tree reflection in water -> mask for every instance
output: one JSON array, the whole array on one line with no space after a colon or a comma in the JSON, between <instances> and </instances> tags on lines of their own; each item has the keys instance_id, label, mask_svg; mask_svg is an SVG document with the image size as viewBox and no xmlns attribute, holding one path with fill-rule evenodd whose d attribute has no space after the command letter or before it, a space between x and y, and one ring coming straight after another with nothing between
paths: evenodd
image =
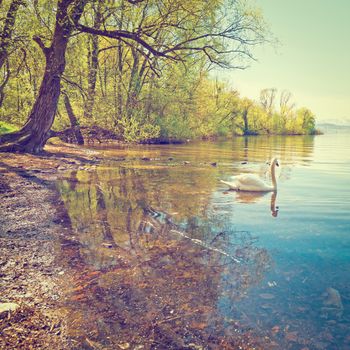
<instances>
[{"instance_id":1,"label":"tree reflection in water","mask_svg":"<svg viewBox=\"0 0 350 350\"><path fill-rule=\"evenodd\" d=\"M221 222L207 222L201 214L206 206L207 191L201 191L195 204L182 198L187 213L194 214L185 219L184 213L175 212L182 224L175 224L171 215L153 210L147 204L162 205L161 196L138 178L136 170L127 173L125 169L119 169L118 179L100 182L98 172L73 174L59 185L72 225L77 234L79 244L63 244L62 249L62 259L68 259L69 271L66 278L67 299L62 308L73 347L100 348L184 349L215 348L228 349L260 347L256 338L235 319L231 319L222 313L219 306L222 298L229 299L231 305L244 296L249 287L260 281L271 263L266 250L255 247L253 238L247 232L231 232L222 228ZM163 193L169 201L170 194ZM173 198L179 200L180 192Z\"/></svg>"},{"instance_id":2,"label":"tree reflection in water","mask_svg":"<svg viewBox=\"0 0 350 350\"><path fill-rule=\"evenodd\" d=\"M73 348L102 349L255 349L270 349L279 347L267 338L258 336L263 334L251 331L240 321L235 306L238 300L244 298L250 288L261 281L271 262L266 250L257 247L255 239L245 232L238 232L226 227L227 216L235 215L234 202L256 203L262 199L236 192L234 201L217 196L218 179L223 177L223 172L235 174L245 171L258 171L257 166L277 153L284 169L294 162L295 152L301 152L306 166L313 148L313 138L252 138L248 139L236 138L233 143L188 145L176 147L148 148L147 157L163 158L163 161L142 162L134 149L106 150L104 154L126 158L122 163L113 161L92 171L81 171L69 174L58 185L76 235L76 244L63 243L61 256L68 266L65 276L66 300L62 307ZM270 204L271 215L277 216L276 197L272 194ZM204 164L213 161L226 166L212 167ZM167 160L170 155L176 162ZM191 161L184 167L183 161ZM250 163L242 165L242 160Z\"/></svg>"}]
</instances>

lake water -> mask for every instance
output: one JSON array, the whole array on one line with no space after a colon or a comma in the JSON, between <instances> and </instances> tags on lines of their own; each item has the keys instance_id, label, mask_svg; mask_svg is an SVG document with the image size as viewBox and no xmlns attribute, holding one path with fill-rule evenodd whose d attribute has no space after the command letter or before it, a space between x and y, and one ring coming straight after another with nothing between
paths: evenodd
<instances>
[{"instance_id":1,"label":"lake water","mask_svg":"<svg viewBox=\"0 0 350 350\"><path fill-rule=\"evenodd\" d=\"M62 255L67 256L74 275L67 283L67 301L63 308L68 315L71 331L78 348L171 349L251 349L350 349L350 135L341 133L318 136L268 137L240 137L230 141L202 142L179 145L163 145L95 148L105 160L98 166L67 173L57 184L68 211L75 234L74 243L62 247ZM266 161L275 156L279 159L277 195L228 191L225 185L218 181L242 173L256 173L269 181Z\"/></svg>"}]
</instances>

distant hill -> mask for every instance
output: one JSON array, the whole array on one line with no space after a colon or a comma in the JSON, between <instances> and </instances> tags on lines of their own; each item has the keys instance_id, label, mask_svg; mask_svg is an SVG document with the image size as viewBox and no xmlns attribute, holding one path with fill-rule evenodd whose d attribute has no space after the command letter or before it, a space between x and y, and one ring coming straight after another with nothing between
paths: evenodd
<instances>
[{"instance_id":1,"label":"distant hill","mask_svg":"<svg viewBox=\"0 0 350 350\"><path fill-rule=\"evenodd\" d=\"M346 132L346 133L350 132L350 125L342 125L330 123L321 123L316 125L316 128L320 130L324 133L340 133Z\"/></svg>"}]
</instances>

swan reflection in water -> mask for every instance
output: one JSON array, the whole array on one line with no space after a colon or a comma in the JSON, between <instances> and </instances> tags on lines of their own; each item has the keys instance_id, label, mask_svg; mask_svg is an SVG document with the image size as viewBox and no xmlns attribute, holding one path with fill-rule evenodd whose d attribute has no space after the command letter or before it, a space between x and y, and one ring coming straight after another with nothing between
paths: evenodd
<instances>
[{"instance_id":1,"label":"swan reflection in water","mask_svg":"<svg viewBox=\"0 0 350 350\"><path fill-rule=\"evenodd\" d=\"M259 202L262 198L268 195L270 193L264 192L258 192L238 191L234 191L236 195L235 200L239 203L251 204ZM273 217L277 217L278 215L279 208L276 204L277 192L272 192L271 195L270 206L271 214Z\"/></svg>"}]
</instances>

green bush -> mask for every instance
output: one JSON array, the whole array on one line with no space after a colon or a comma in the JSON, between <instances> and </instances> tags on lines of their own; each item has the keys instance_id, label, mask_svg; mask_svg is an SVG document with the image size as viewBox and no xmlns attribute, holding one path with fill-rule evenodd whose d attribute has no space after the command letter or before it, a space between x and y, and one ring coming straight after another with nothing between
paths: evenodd
<instances>
[{"instance_id":1,"label":"green bush","mask_svg":"<svg viewBox=\"0 0 350 350\"><path fill-rule=\"evenodd\" d=\"M14 125L4 122L1 122L0 120L0 134L4 134L16 131L17 130L19 129Z\"/></svg>"},{"instance_id":2,"label":"green bush","mask_svg":"<svg viewBox=\"0 0 350 350\"><path fill-rule=\"evenodd\" d=\"M118 121L118 128L121 130L124 140L128 142L142 142L151 139L158 138L160 133L160 126L154 125L147 123L143 123L138 121L136 117L132 117L128 118L124 117Z\"/></svg>"}]
</instances>

